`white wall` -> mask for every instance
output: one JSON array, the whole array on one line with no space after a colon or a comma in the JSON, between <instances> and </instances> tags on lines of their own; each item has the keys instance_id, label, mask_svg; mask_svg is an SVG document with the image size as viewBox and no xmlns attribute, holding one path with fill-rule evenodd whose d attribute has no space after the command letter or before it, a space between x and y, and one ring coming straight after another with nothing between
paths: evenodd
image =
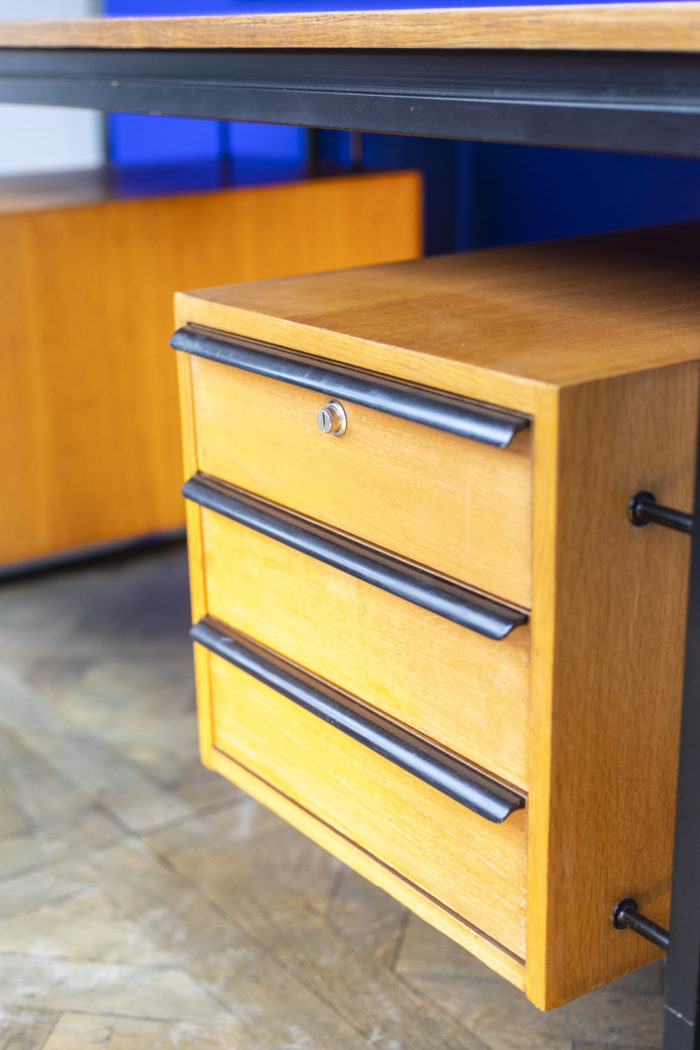
<instances>
[{"instance_id":1,"label":"white wall","mask_svg":"<svg viewBox=\"0 0 700 1050\"><path fill-rule=\"evenodd\" d=\"M9 174L78 168L97 167L104 163L104 149L102 115L93 111L34 106L0 104L0 174ZM0 0L0 19L37 18L79 18L99 13L99 0Z\"/></svg>"}]
</instances>

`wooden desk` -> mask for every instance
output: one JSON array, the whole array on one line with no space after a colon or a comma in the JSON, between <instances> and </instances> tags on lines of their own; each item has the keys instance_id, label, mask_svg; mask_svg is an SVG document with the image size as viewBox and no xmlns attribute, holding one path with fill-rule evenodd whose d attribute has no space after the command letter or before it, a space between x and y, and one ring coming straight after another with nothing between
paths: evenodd
<instances>
[{"instance_id":1,"label":"wooden desk","mask_svg":"<svg viewBox=\"0 0 700 1050\"><path fill-rule=\"evenodd\" d=\"M288 123L459 138L700 156L700 4L691 2L564 7L250 17L112 21L0 25L0 100ZM687 648L667 1001L666 1050L696 1050L700 1043L697 1024L700 975L700 859L697 848L700 813L700 704L700 663L691 644ZM700 530L694 533L687 637L696 639L700 631ZM700 473L695 504L700 507Z\"/></svg>"}]
</instances>

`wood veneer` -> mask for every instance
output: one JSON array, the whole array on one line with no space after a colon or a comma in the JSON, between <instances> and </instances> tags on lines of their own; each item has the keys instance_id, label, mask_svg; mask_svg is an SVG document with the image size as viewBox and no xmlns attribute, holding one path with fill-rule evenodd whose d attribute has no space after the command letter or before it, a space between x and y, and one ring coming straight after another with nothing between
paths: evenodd
<instances>
[{"instance_id":1,"label":"wood veneer","mask_svg":"<svg viewBox=\"0 0 700 1050\"><path fill-rule=\"evenodd\" d=\"M346 403L347 431L341 440L320 433L315 418L328 400L325 395L197 357L192 361L199 464L200 470L458 579L469 579L471 585L527 607L530 599L531 518L532 514L530 432L518 433L507 449L494 448L356 404Z\"/></svg>"},{"instance_id":2,"label":"wood veneer","mask_svg":"<svg viewBox=\"0 0 700 1050\"><path fill-rule=\"evenodd\" d=\"M519 787L527 788L527 737L530 679L528 626L516 628L507 638L497 641L486 638L207 510L201 515L208 612L342 688Z\"/></svg>"},{"instance_id":3,"label":"wood veneer","mask_svg":"<svg viewBox=\"0 0 700 1050\"><path fill-rule=\"evenodd\" d=\"M522 809L500 824L492 824L355 741L216 656L210 655L210 676L214 731L214 746L256 774L381 861L491 937L521 959L524 954L526 815ZM493 908L494 895L499 901L499 910Z\"/></svg>"},{"instance_id":4,"label":"wood veneer","mask_svg":"<svg viewBox=\"0 0 700 1050\"><path fill-rule=\"evenodd\" d=\"M700 47L700 5L696 2L663 2L654 3L622 3L495 8L406 10L215 16L0 22L0 47L173 48L525 48L658 51L697 51Z\"/></svg>"},{"instance_id":5,"label":"wood veneer","mask_svg":"<svg viewBox=\"0 0 700 1050\"><path fill-rule=\"evenodd\" d=\"M19 188L16 179L0 180L0 276L4 304L3 355L5 395L0 420L0 441L5 452L3 515L0 522L0 563L15 563L88 545L115 541L182 525L182 512L176 376L169 340L173 291L183 284L307 271L375 260L417 256L420 251L420 182L414 173L324 179L278 186L172 193L155 188L153 176L143 180L150 189L115 188L103 173L33 177Z\"/></svg>"},{"instance_id":6,"label":"wood veneer","mask_svg":"<svg viewBox=\"0 0 700 1050\"><path fill-rule=\"evenodd\" d=\"M612 929L609 912L619 898L631 895L658 924L668 925L672 837L689 551L688 537L654 526L635 528L626 517L629 499L640 489L651 489L660 501L690 512L694 477L699 375L698 224L490 251L362 270L192 293L178 297L177 324L194 323L416 382L532 415L534 509L532 542L531 689L527 735L527 844L525 986L529 998L543 1009L556 1006L653 959L658 950L630 932ZM271 757L263 775L253 746L241 764L204 749L204 761L236 780L395 894L403 860L393 854L392 868L338 845L337 832L320 830L313 810L323 801L320 787L303 794L302 809L295 812L293 774L278 800L269 783ZM496 954L513 950L512 927L489 926L485 940L465 939L452 921L456 910L476 932L485 926L451 904L440 913L440 892L431 888L432 908L413 897L411 905L520 986L522 978ZM216 720L236 717L236 691L210 690L211 659L200 653L199 689L209 717L211 695L216 695ZM225 607L201 583L194 616ZM197 367L184 360L185 394ZM202 469L195 433L191 468ZM204 578L204 551L192 549ZM324 676L322 653L314 669Z\"/></svg>"}]
</instances>

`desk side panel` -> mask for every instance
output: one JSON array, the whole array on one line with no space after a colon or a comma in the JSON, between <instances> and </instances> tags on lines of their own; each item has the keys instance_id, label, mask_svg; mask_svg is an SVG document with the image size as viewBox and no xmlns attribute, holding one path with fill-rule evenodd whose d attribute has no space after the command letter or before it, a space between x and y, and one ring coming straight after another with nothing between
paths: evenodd
<instances>
[{"instance_id":1,"label":"desk side panel","mask_svg":"<svg viewBox=\"0 0 700 1050\"><path fill-rule=\"evenodd\" d=\"M529 997L544 1009L558 1005L654 959L660 952L630 930L614 930L609 917L617 900L633 896L642 911L662 926L668 926L677 758L690 538L654 524L638 529L627 518L627 502L639 489L651 490L662 503L691 511L698 407L698 363L690 363L564 390L535 423L535 558L533 612L533 682L527 956Z\"/></svg>"}]
</instances>

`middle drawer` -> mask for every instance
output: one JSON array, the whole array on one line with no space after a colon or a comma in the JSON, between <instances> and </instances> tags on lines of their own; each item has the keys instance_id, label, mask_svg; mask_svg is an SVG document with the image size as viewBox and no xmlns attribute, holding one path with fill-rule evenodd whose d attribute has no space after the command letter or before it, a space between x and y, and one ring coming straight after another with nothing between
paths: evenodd
<instances>
[{"instance_id":1,"label":"middle drawer","mask_svg":"<svg viewBox=\"0 0 700 1050\"><path fill-rule=\"evenodd\" d=\"M530 634L526 624L515 627L499 639L490 638L413 603L215 511L202 508L202 537L208 613L426 736L520 788L526 789L526 729L529 701Z\"/></svg>"}]
</instances>

